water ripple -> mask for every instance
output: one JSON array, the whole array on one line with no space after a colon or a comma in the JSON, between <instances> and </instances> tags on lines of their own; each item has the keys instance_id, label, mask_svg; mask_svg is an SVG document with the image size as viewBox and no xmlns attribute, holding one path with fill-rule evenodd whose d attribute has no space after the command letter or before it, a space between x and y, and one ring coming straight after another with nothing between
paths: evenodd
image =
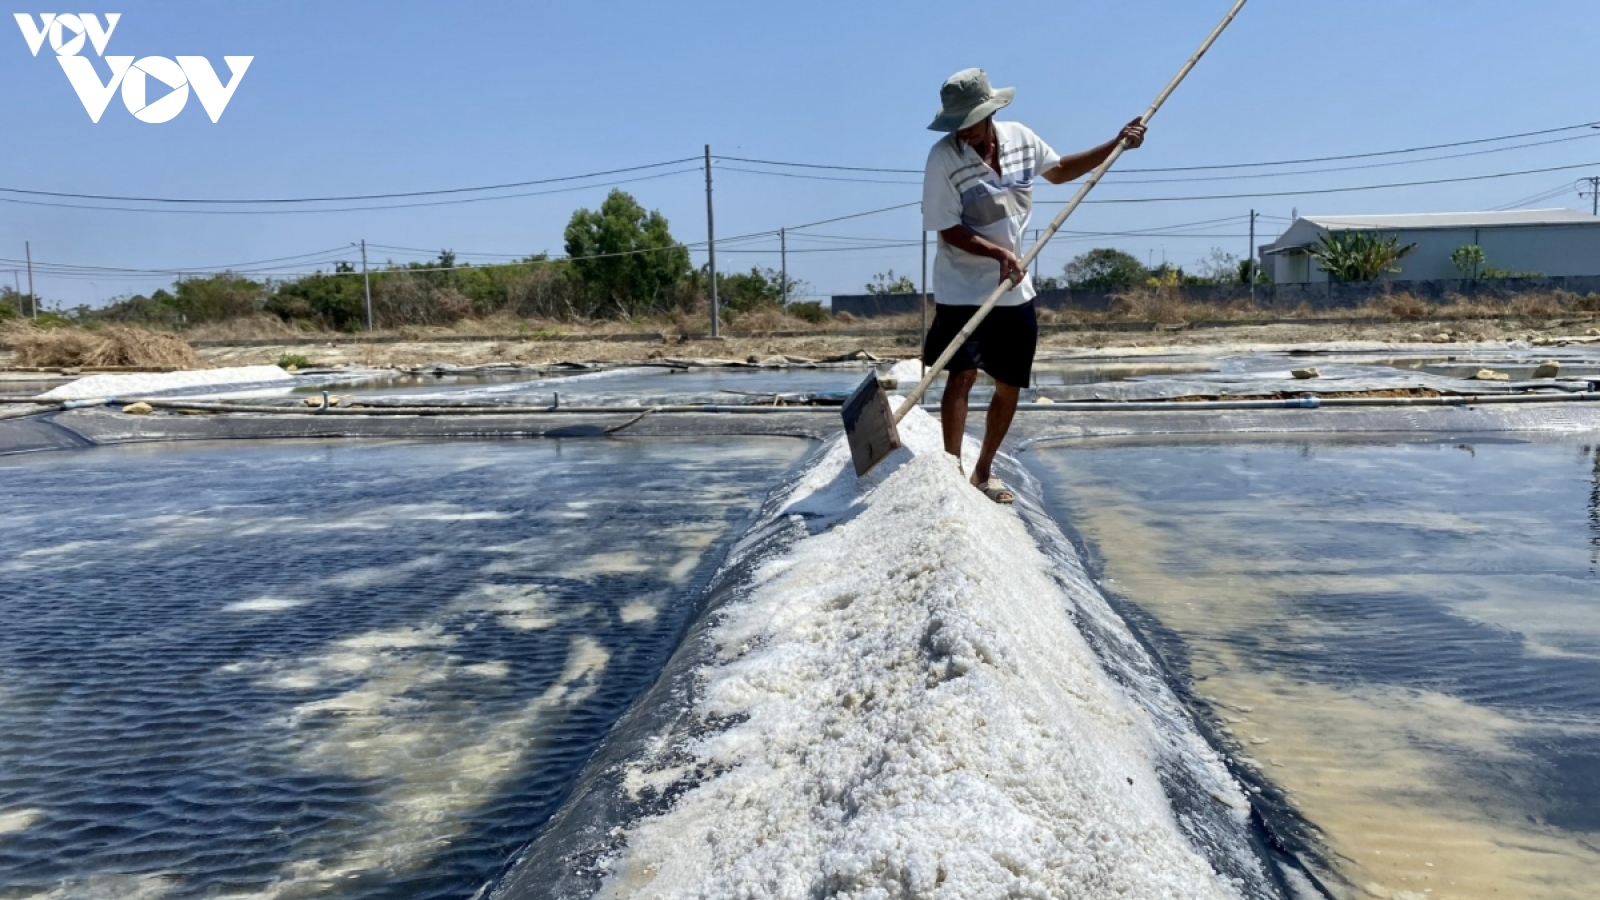
<instances>
[{"instance_id":1,"label":"water ripple","mask_svg":"<svg viewBox=\"0 0 1600 900\"><path fill-rule=\"evenodd\" d=\"M725 541L740 530L769 484L805 450L800 442L764 439L716 444L692 441L208 445L104 450L25 461L8 474L8 511L19 524L0 535L0 897L468 897L550 815L610 724L649 685L670 653Z\"/></svg>"}]
</instances>

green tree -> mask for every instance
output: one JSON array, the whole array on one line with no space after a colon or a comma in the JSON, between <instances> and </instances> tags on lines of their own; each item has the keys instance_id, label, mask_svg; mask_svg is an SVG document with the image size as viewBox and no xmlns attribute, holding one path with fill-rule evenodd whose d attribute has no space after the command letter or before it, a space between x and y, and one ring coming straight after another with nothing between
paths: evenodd
<instances>
[{"instance_id":1,"label":"green tree","mask_svg":"<svg viewBox=\"0 0 1600 900\"><path fill-rule=\"evenodd\" d=\"M1451 253L1450 259L1453 266L1462 273L1463 278L1470 280L1476 280L1479 275L1479 271L1486 263L1485 253L1480 246L1473 244L1467 244L1459 247Z\"/></svg>"},{"instance_id":2,"label":"green tree","mask_svg":"<svg viewBox=\"0 0 1600 900\"><path fill-rule=\"evenodd\" d=\"M604 315L619 314L628 316L668 310L674 303L676 286L691 274L689 252L672 237L667 220L659 211L647 211L628 193L613 188L597 212L582 208L574 212L565 230L565 249L575 273L592 294L590 313Z\"/></svg>"},{"instance_id":3,"label":"green tree","mask_svg":"<svg viewBox=\"0 0 1600 900\"><path fill-rule=\"evenodd\" d=\"M1270 284L1271 280L1264 269L1262 269L1256 261L1251 259L1244 259L1239 261L1236 275L1239 283L1244 284L1249 284L1253 281L1257 284Z\"/></svg>"},{"instance_id":4,"label":"green tree","mask_svg":"<svg viewBox=\"0 0 1600 900\"><path fill-rule=\"evenodd\" d=\"M908 276L897 276L891 269L884 273L877 273L869 283L865 285L865 290L870 294L880 295L897 294L913 294L918 293L918 289Z\"/></svg>"},{"instance_id":5,"label":"green tree","mask_svg":"<svg viewBox=\"0 0 1600 900\"><path fill-rule=\"evenodd\" d=\"M766 307L775 308L781 304L784 293L783 277L780 271L768 268L753 267L748 273L718 274L718 302L725 311L744 312ZM795 293L794 284L790 283L790 296Z\"/></svg>"},{"instance_id":6,"label":"green tree","mask_svg":"<svg viewBox=\"0 0 1600 900\"><path fill-rule=\"evenodd\" d=\"M258 311L266 299L265 285L242 276L225 272L202 278L185 279L177 283L174 295L163 302L176 310L183 324L192 324L223 321L234 318L247 317Z\"/></svg>"},{"instance_id":7,"label":"green tree","mask_svg":"<svg viewBox=\"0 0 1600 900\"><path fill-rule=\"evenodd\" d=\"M1363 282L1375 281L1384 274L1401 272L1398 262L1417 248L1415 243L1401 246L1397 235L1381 235L1372 231L1354 230L1324 233L1318 243L1308 251L1336 281Z\"/></svg>"},{"instance_id":8,"label":"green tree","mask_svg":"<svg viewBox=\"0 0 1600 900\"><path fill-rule=\"evenodd\" d=\"M1121 289L1143 283L1150 275L1145 267L1135 256L1112 248L1095 248L1068 262L1062 271L1069 287L1081 289Z\"/></svg>"},{"instance_id":9,"label":"green tree","mask_svg":"<svg viewBox=\"0 0 1600 900\"><path fill-rule=\"evenodd\" d=\"M312 321L332 330L355 331L365 326L365 295L363 281L351 265L341 262L336 264L333 275L320 272L279 285L272 298L266 302L264 311L274 314L287 321Z\"/></svg>"},{"instance_id":10,"label":"green tree","mask_svg":"<svg viewBox=\"0 0 1600 900\"><path fill-rule=\"evenodd\" d=\"M164 289L158 289L149 296L138 294L118 299L91 313L88 317L95 321L120 323L125 322L172 327L182 324L184 317L178 307L176 296Z\"/></svg>"},{"instance_id":11,"label":"green tree","mask_svg":"<svg viewBox=\"0 0 1600 900\"><path fill-rule=\"evenodd\" d=\"M22 317L26 302L23 295L19 294L12 288L8 286L0 289L0 323L9 319Z\"/></svg>"}]
</instances>

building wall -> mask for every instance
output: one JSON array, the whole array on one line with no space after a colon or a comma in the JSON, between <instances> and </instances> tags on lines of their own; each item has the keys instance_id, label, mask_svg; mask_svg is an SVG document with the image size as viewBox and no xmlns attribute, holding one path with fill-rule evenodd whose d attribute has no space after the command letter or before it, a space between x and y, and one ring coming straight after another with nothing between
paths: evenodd
<instances>
[{"instance_id":1,"label":"building wall","mask_svg":"<svg viewBox=\"0 0 1600 900\"><path fill-rule=\"evenodd\" d=\"M1461 278L1461 274L1450 261L1450 255L1460 246L1478 243L1498 229L1434 229L1399 233L1401 245L1415 243L1418 247L1400 263L1401 272L1383 276L1382 280L1394 281L1446 280Z\"/></svg>"},{"instance_id":2,"label":"building wall","mask_svg":"<svg viewBox=\"0 0 1600 900\"><path fill-rule=\"evenodd\" d=\"M1401 272L1385 276L1382 280L1397 282L1458 279L1462 275L1450 261L1450 254L1463 245L1476 244L1484 250L1488 266L1518 272L1530 272L1552 277L1600 275L1600 225L1525 225L1494 227L1381 231L1399 236L1401 244L1417 243L1417 248L1400 263ZM1264 265L1279 284L1328 283L1328 273L1305 254L1277 254L1265 258ZM1283 245L1314 243L1324 231L1297 222L1277 243Z\"/></svg>"},{"instance_id":3,"label":"building wall","mask_svg":"<svg viewBox=\"0 0 1600 900\"><path fill-rule=\"evenodd\" d=\"M1600 227L1568 225L1497 229L1483 232L1480 244L1490 265L1502 269L1537 272L1550 277L1600 275Z\"/></svg>"},{"instance_id":4,"label":"building wall","mask_svg":"<svg viewBox=\"0 0 1600 900\"><path fill-rule=\"evenodd\" d=\"M1564 291L1593 297L1592 302L1600 305L1600 275L1467 281L1458 279L1424 280L1399 283L1379 282L1353 283L1283 283L1255 286L1254 306L1290 314L1298 310L1356 309L1373 300L1401 292L1426 303L1445 304L1460 296L1487 302L1508 301L1523 294ZM1035 301L1039 309L1063 312L1105 313L1112 309L1120 290L1060 290L1041 291ZM832 309L865 319L918 312L918 295L834 296ZM1252 300L1250 285L1178 287L1177 295L1187 302L1220 305Z\"/></svg>"}]
</instances>

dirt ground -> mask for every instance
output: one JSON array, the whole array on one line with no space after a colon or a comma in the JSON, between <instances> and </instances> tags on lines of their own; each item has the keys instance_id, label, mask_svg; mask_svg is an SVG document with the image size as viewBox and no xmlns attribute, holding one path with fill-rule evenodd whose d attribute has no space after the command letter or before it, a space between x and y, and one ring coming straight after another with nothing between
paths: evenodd
<instances>
[{"instance_id":1,"label":"dirt ground","mask_svg":"<svg viewBox=\"0 0 1600 900\"><path fill-rule=\"evenodd\" d=\"M204 346L196 348L202 362L211 366L277 363L283 354L301 354L313 365L417 366L437 363L468 365L502 362L541 364L569 361L625 361L671 358L764 359L778 355L830 360L863 351L882 359L914 356L920 339L916 330L889 334L861 328L801 335L771 336L730 336L721 340L685 340L672 336L648 340L517 339L420 339L395 342L348 340L296 341L257 346ZM1352 342L1449 344L1522 341L1540 345L1600 342L1600 316L1544 320L1471 320L1369 324L1298 323L1240 325L1214 328L1146 329L1130 331L1051 331L1048 326L1041 338L1041 353L1083 352L1087 355L1147 355L1155 352L1243 347L1272 348Z\"/></svg>"},{"instance_id":2,"label":"dirt ground","mask_svg":"<svg viewBox=\"0 0 1600 900\"><path fill-rule=\"evenodd\" d=\"M197 335L191 339L202 367L278 364L285 355L304 357L308 366L401 367L503 363L534 365L568 362L623 362L668 359L708 359L759 361L782 356L827 360L867 354L884 360L917 356L920 340L915 318L800 332L754 334L734 332L720 340L665 334L624 333L613 327L595 329L592 339L582 332L538 332L513 337L454 333L360 336L332 335L234 338ZM1518 346L1600 345L1600 313L1552 317L1453 318L1417 321L1329 321L1301 320L1193 326L1125 325L1115 328L1042 325L1040 354L1094 358L1352 347L1439 345L1439 351L1476 345L1488 349L1516 342ZM20 365L16 354L0 345L0 369Z\"/></svg>"}]
</instances>

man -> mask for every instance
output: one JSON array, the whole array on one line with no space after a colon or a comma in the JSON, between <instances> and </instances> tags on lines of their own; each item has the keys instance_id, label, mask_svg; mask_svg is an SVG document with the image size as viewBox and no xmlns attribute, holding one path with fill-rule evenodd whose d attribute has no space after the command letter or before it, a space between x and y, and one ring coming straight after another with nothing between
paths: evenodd
<instances>
[{"instance_id":1,"label":"man","mask_svg":"<svg viewBox=\"0 0 1600 900\"><path fill-rule=\"evenodd\" d=\"M945 450L959 459L968 411L968 396L980 369L996 380L981 451L970 481L996 503L1012 503L1016 497L992 476L991 465L1014 417L1020 389L1029 385L1038 332L1032 280L1021 265L1022 239L1031 218L1032 189L1035 176L1058 185L1088 174L1108 158L1120 140L1137 149L1143 142L1146 128L1137 120L1124 127L1116 139L1084 152L1062 157L1023 124L993 121L993 114L1011 102L1015 88L992 89L984 71L974 68L953 74L941 87L942 110L928 128L951 134L934 144L926 164L922 209L925 230L939 232L933 280L937 311L923 350L923 360L932 365L996 286L1009 281L1013 284L950 362L941 411Z\"/></svg>"}]
</instances>

